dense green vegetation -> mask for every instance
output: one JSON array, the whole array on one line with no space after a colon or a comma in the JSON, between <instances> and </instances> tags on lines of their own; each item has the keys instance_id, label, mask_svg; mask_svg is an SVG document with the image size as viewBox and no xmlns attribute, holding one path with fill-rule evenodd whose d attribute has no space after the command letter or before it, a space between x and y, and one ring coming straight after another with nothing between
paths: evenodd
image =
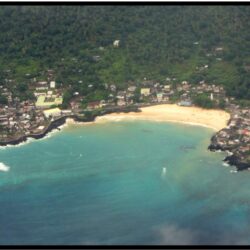
<instances>
[{"instance_id":1,"label":"dense green vegetation","mask_svg":"<svg viewBox=\"0 0 250 250\"><path fill-rule=\"evenodd\" d=\"M200 94L196 96L193 99L194 104L201 107L209 109L214 108L215 106L214 102L211 100L210 99L206 94Z\"/></svg>"},{"instance_id":2,"label":"dense green vegetation","mask_svg":"<svg viewBox=\"0 0 250 250\"><path fill-rule=\"evenodd\" d=\"M70 92L65 93L65 99L69 99L74 90L84 95L90 95L88 85L93 84L94 91L101 88L104 83L113 83L122 89L130 80L137 83L145 78L160 81L165 81L166 77L174 77L178 81L186 80L195 83L204 80L212 84L224 84L228 94L241 99L250 99L250 6L179 6L174 6L0 6L0 80L10 77L16 79L17 93L28 91L24 85L34 77L43 79L43 70L54 69L56 74L56 81L65 86L70 86ZM114 40L121 40L118 48L113 47ZM100 97L106 93L93 92ZM208 68L201 68L207 64Z\"/></svg>"},{"instance_id":3,"label":"dense green vegetation","mask_svg":"<svg viewBox=\"0 0 250 250\"><path fill-rule=\"evenodd\" d=\"M6 97L2 95L0 95L0 104L4 104L3 105L8 103L8 101Z\"/></svg>"}]
</instances>

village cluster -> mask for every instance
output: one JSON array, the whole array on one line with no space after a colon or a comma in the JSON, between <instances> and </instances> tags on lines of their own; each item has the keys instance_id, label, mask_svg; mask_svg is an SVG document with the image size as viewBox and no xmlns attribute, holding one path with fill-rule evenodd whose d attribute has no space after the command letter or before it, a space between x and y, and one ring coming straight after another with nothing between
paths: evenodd
<instances>
[{"instance_id":1,"label":"village cluster","mask_svg":"<svg viewBox=\"0 0 250 250\"><path fill-rule=\"evenodd\" d=\"M249 153L250 149L250 109L240 109L238 105L230 104L229 108L231 112L231 118L227 127L223 129L216 134L214 138L214 142L220 149L227 150L232 153L242 162L246 163L250 163L250 157Z\"/></svg>"},{"instance_id":2,"label":"village cluster","mask_svg":"<svg viewBox=\"0 0 250 250\"><path fill-rule=\"evenodd\" d=\"M228 127L220 131L216 136L217 143L222 147L232 151L240 157L246 159L249 153L250 131L250 113L248 109L240 109L234 102L234 98L228 98L223 87L212 84L208 84L203 81L196 85L183 81L177 84L175 78L167 78L164 84L145 79L141 82L127 85L126 90L118 90L115 84L104 84L104 88L109 94L107 99L103 100L91 100L83 107L82 103L85 97L80 95L79 92L74 92L73 96L69 104L68 109L62 109L64 88L49 76L46 81L34 81L30 88L34 95L35 99L22 101L18 98L13 98L12 93L9 89L2 85L0 85L1 96L7 96L8 104L4 105L0 105L0 141L8 141L23 136L43 133L52 122L65 116L84 114L86 112L116 108L131 107L140 107L146 105L150 105L168 103L176 103L181 106L193 106L192 98L200 94L206 94L214 103L218 103L223 100L227 109L231 114L231 119ZM94 85L88 85L90 89ZM49 75L54 76L51 72Z\"/></svg>"},{"instance_id":3,"label":"village cluster","mask_svg":"<svg viewBox=\"0 0 250 250\"><path fill-rule=\"evenodd\" d=\"M142 82L127 85L127 88L123 90L118 90L115 84L104 84L105 88L109 95L105 100L89 100L84 107L82 104L85 97L80 95L79 92L74 92L67 110L61 108L63 101L63 94L65 90L54 79L54 70L48 70L44 76L44 80L39 80L33 78L29 88L33 93L35 100L26 100L22 101L18 98L13 98L13 92L6 86L11 86L13 80L5 79L7 84L0 85L0 94L7 97L8 103L0 106L0 140L6 140L18 137L21 135L27 135L31 134L42 133L54 119L59 119L60 117L74 114L76 115L84 113L86 111L92 111L102 109L111 109L114 107L121 107L134 106L139 107L145 105L150 105L160 103L177 103L183 106L192 106L192 98L198 94L207 93L212 101L219 104L219 100L224 100L226 104L233 100L226 97L223 87L215 85L207 84L203 81L196 85L192 85L186 81L176 84L177 79L167 77L164 85L154 81L149 81L145 78ZM113 40L113 47L118 49L120 45L120 40ZM205 70L209 65L204 65L196 68L199 71ZM222 47L215 48L215 54L224 50ZM93 57L94 61L100 60L100 56L98 55ZM196 47L200 42L194 42ZM92 83L87 86L92 89ZM101 46L99 50L105 50ZM9 73L10 69L5 71ZM72 60L77 61L73 57ZM211 56L212 54L206 55Z\"/></svg>"},{"instance_id":4,"label":"village cluster","mask_svg":"<svg viewBox=\"0 0 250 250\"><path fill-rule=\"evenodd\" d=\"M32 100L28 100L22 101L17 97L13 98L13 93L7 88L2 85L0 87L1 95L6 97L9 103L0 105L0 141L7 141L23 136L27 136L31 134L38 134L43 132L49 125L56 115L61 116L69 111L60 110L59 108L51 109L52 108L61 105L63 100L62 95L62 91L56 88L56 84L55 81L37 81L34 85L30 87L37 101Z\"/></svg>"},{"instance_id":5,"label":"village cluster","mask_svg":"<svg viewBox=\"0 0 250 250\"><path fill-rule=\"evenodd\" d=\"M127 90L117 91L116 86L112 84L110 86L106 84L105 88L110 91L108 100L103 100L99 101L89 102L87 106L87 110L92 110L105 107L114 106L141 105L154 104L161 103L172 103L177 101L180 106L193 106L192 99L194 95L200 94L207 93L212 101L218 102L222 99L227 103L235 98L226 98L224 88L220 86L212 85L207 84L202 81L198 86L194 86L186 81L182 81L179 85L177 83L175 87L170 83L171 79L167 78L166 84L155 83L152 81L144 81L137 85L132 85L128 86ZM71 103L72 108L79 107L79 103L78 103L73 99ZM79 98L75 98L75 100L79 100Z\"/></svg>"},{"instance_id":6,"label":"village cluster","mask_svg":"<svg viewBox=\"0 0 250 250\"><path fill-rule=\"evenodd\" d=\"M0 106L0 117L1 139L15 137L25 134L26 135L42 132L48 126L50 122L63 116L82 113L82 112L115 107L123 107L132 105L139 106L161 103L170 103L177 101L180 106L192 106L192 95L203 93L208 93L211 100L219 101L222 97L228 104L229 100L225 95L223 87L207 84L203 82L196 86L191 85L186 80L174 86L169 82L176 80L174 79L166 78L166 84L161 84L156 82L144 80L142 83L128 86L126 90L118 91L115 84L105 84L105 88L109 91L109 96L107 100L93 101L88 102L84 109L81 108L81 103L85 96L80 96L78 92L75 92L68 109L61 109L60 107L63 102L63 89L59 88L54 80L48 81L37 81L32 88L36 101L28 100L22 101L18 98L12 98L12 92L0 84L1 94L7 97L9 104ZM177 96L179 99L172 99Z\"/></svg>"}]
</instances>

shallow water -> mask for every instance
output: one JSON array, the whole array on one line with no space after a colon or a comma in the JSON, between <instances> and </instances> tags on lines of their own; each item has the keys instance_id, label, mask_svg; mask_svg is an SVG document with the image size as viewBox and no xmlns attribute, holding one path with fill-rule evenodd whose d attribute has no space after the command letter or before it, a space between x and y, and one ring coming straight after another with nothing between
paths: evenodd
<instances>
[{"instance_id":1,"label":"shallow water","mask_svg":"<svg viewBox=\"0 0 250 250\"><path fill-rule=\"evenodd\" d=\"M0 162L9 167L8 171L0 171L0 244L143 244L249 244L250 216L250 172L229 173L232 167L223 166L222 161L226 154L209 152L207 148L213 131L202 127L177 124L136 121L137 122L113 122L84 126L71 125L47 139L34 141L19 147L11 147L0 150Z\"/></svg>"}]
</instances>

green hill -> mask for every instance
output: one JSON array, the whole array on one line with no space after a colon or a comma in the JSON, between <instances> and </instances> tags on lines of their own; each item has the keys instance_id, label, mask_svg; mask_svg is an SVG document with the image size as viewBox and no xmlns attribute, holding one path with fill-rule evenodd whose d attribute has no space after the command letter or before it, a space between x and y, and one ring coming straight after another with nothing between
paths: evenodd
<instances>
[{"instance_id":1,"label":"green hill","mask_svg":"<svg viewBox=\"0 0 250 250\"><path fill-rule=\"evenodd\" d=\"M175 77L177 81L186 80L195 84L202 80L217 84L223 84L229 94L241 99L250 99L250 6L131 6L92 6L0 6L0 80L6 78L6 70L11 70L12 76L19 82L27 82L32 77L42 76L42 71L50 68L56 71L56 80L65 85L70 85L84 93L88 84L92 83L96 86L105 83L114 83L122 88L129 80L138 82L145 78L163 81L168 77ZM116 40L120 40L119 47L115 48L112 43Z\"/></svg>"}]
</instances>

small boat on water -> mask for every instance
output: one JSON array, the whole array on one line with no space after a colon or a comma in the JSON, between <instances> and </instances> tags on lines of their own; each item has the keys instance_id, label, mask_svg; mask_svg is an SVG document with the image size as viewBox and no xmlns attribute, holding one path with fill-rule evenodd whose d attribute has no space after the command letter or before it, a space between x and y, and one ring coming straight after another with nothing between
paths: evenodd
<instances>
[{"instance_id":1,"label":"small boat on water","mask_svg":"<svg viewBox=\"0 0 250 250\"><path fill-rule=\"evenodd\" d=\"M165 175L167 170L166 167L163 167L162 170L162 175Z\"/></svg>"}]
</instances>

